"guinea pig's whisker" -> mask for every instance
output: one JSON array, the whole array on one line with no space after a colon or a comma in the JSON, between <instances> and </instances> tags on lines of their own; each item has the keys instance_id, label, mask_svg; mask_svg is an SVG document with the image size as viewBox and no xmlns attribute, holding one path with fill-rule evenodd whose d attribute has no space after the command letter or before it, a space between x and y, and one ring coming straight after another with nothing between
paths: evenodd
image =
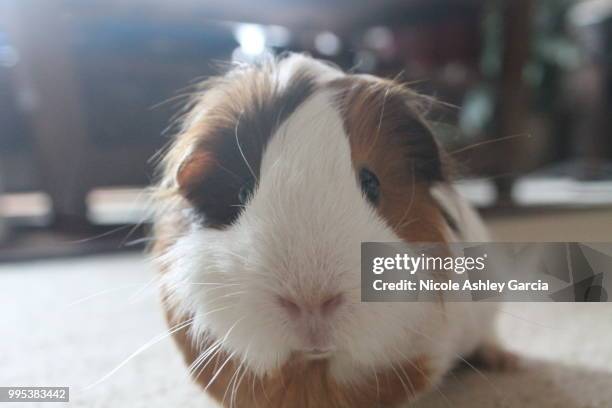
<instances>
[{"instance_id":1,"label":"guinea pig's whisker","mask_svg":"<svg viewBox=\"0 0 612 408\"><path fill-rule=\"evenodd\" d=\"M213 354L209 357L205 363L200 369L195 377L198 378L211 361L215 360L217 355L219 354L222 349L222 345L227 341L227 339L236 325L244 319L244 316L235 322L228 330L224 336L219 341L218 339L219 346ZM207 387L212 383L215 377L212 378L208 384ZM215 376L220 373L218 371Z\"/></svg>"},{"instance_id":2,"label":"guinea pig's whisker","mask_svg":"<svg viewBox=\"0 0 612 408\"><path fill-rule=\"evenodd\" d=\"M233 358L237 353L236 351L235 351L230 354L229 355L223 364L217 369L216 369L215 373L208 383L204 389L206 392L208 389L214 382L223 370L225 367Z\"/></svg>"},{"instance_id":3,"label":"guinea pig's whisker","mask_svg":"<svg viewBox=\"0 0 612 408\"><path fill-rule=\"evenodd\" d=\"M181 103L183 99L189 98L197 94L199 92L196 91L192 92L188 92L180 94L175 95L159 102L154 104L147 109L151 110L154 110L175 101L180 101Z\"/></svg>"},{"instance_id":4,"label":"guinea pig's whisker","mask_svg":"<svg viewBox=\"0 0 612 408\"><path fill-rule=\"evenodd\" d=\"M230 170L226 167L219 163L217 163L217 166L229 174L235 177L236 179L241 180L242 180L242 177L241 177L234 172Z\"/></svg>"},{"instance_id":5,"label":"guinea pig's whisker","mask_svg":"<svg viewBox=\"0 0 612 408\"><path fill-rule=\"evenodd\" d=\"M199 314L195 317L200 318L205 317L217 312L223 311L229 309L233 307L233 305L228 305L230 306L226 306L222 307L207 311L204 313Z\"/></svg>"},{"instance_id":6,"label":"guinea pig's whisker","mask_svg":"<svg viewBox=\"0 0 612 408\"><path fill-rule=\"evenodd\" d=\"M251 375L250 378L251 382L251 386L249 387L251 390L251 399L255 401L256 403L256 408L260 407L259 406L257 398L256 400L255 386L255 382L256 380L255 375Z\"/></svg>"},{"instance_id":7,"label":"guinea pig's whisker","mask_svg":"<svg viewBox=\"0 0 612 408\"><path fill-rule=\"evenodd\" d=\"M230 378L227 384L223 395L222 400L225 404L226 397L228 397L228 392L229 394L229 408L233 408L233 397L235 382L242 366L242 361L238 366L234 368L234 372Z\"/></svg>"},{"instance_id":8,"label":"guinea pig's whisker","mask_svg":"<svg viewBox=\"0 0 612 408\"><path fill-rule=\"evenodd\" d=\"M414 161L412 164L412 181L411 194L410 201L407 208L402 217L398 222L396 228L397 229L398 229L402 228L402 224L408 215L412 208L415 196L416 188L415 181L416 183L416 176L414 172Z\"/></svg>"},{"instance_id":9,"label":"guinea pig's whisker","mask_svg":"<svg viewBox=\"0 0 612 408\"><path fill-rule=\"evenodd\" d=\"M201 353L197 360L192 363L193 367L190 371L190 375L194 376L193 375L200 365L207 362L207 360L210 361L221 351L222 343L224 342L220 339L214 342ZM205 366L203 367L194 378L198 378Z\"/></svg>"},{"instance_id":10,"label":"guinea pig's whisker","mask_svg":"<svg viewBox=\"0 0 612 408\"><path fill-rule=\"evenodd\" d=\"M403 367L403 366L400 362L399 366L408 381L409 381L411 390L414 396L415 390L415 389L414 385L411 380L409 375L408 375ZM410 359L406 357L403 353L401 353L397 347L394 347L394 348L398 354L402 357L403 361L402 362L410 361Z\"/></svg>"},{"instance_id":11,"label":"guinea pig's whisker","mask_svg":"<svg viewBox=\"0 0 612 408\"><path fill-rule=\"evenodd\" d=\"M230 255L235 257L241 260L245 264L256 266L260 266L263 267L263 265L257 263L243 255L229 250L225 251Z\"/></svg>"},{"instance_id":12,"label":"guinea pig's whisker","mask_svg":"<svg viewBox=\"0 0 612 408\"><path fill-rule=\"evenodd\" d=\"M131 284L105 289L76 300L71 302L64 307L64 310L66 310L84 302L88 301L101 296L117 292L123 290L138 287L140 288L145 287L151 283L148 282L144 284L141 283L137 284Z\"/></svg>"},{"instance_id":13,"label":"guinea pig's whisker","mask_svg":"<svg viewBox=\"0 0 612 408\"><path fill-rule=\"evenodd\" d=\"M401 383L404 390L408 398L412 398L413 394L414 393L410 390L409 390L406 384L403 380L402 377L395 367L395 364L391 361L390 366L391 368L394 372Z\"/></svg>"},{"instance_id":14,"label":"guinea pig's whisker","mask_svg":"<svg viewBox=\"0 0 612 408\"><path fill-rule=\"evenodd\" d=\"M143 225L148 219L153 218L153 213L150 211L146 211L128 232L119 245L120 248L124 246L127 241L137 229L143 226ZM149 192L149 190L142 190L134 200L138 202L140 201L144 201L145 197ZM150 194L147 199L150 201Z\"/></svg>"},{"instance_id":15,"label":"guinea pig's whisker","mask_svg":"<svg viewBox=\"0 0 612 408\"><path fill-rule=\"evenodd\" d=\"M256 408L259 408L259 402L257 398L256 397L257 394L255 389L256 385L256 382L258 382L260 387L261 387L261 392L268 403L270 403L270 399L265 389L265 385L262 376L256 375L255 374L251 376L251 391L253 400L256 401ZM260 372L259 367L253 371L256 372Z\"/></svg>"},{"instance_id":16,"label":"guinea pig's whisker","mask_svg":"<svg viewBox=\"0 0 612 408\"><path fill-rule=\"evenodd\" d=\"M86 390L90 389L101 383L117 372L120 369L124 366L135 357L142 353L144 351L175 333L176 332L188 327L193 323L193 318L186 320L159 334L140 347L109 372L98 380L85 387Z\"/></svg>"},{"instance_id":17,"label":"guinea pig's whisker","mask_svg":"<svg viewBox=\"0 0 612 408\"><path fill-rule=\"evenodd\" d=\"M181 295L177 292L178 288L182 285L191 285L191 283L181 282L183 283L177 283L172 286L166 288L166 290L169 294L169 299L180 302ZM203 290L199 290L198 293L202 295L207 295L213 292L213 291L221 289L221 290L225 289L229 286L221 285L215 285L217 286L207 287ZM219 296L222 297L229 297L235 293L237 294L239 292L234 292L225 296ZM200 316L204 316L210 312L208 312ZM230 286L236 286L235 284Z\"/></svg>"},{"instance_id":18,"label":"guinea pig's whisker","mask_svg":"<svg viewBox=\"0 0 612 408\"><path fill-rule=\"evenodd\" d=\"M370 147L366 155L367 158L369 158L372 152L376 146L376 143L379 137L385 110L387 99L389 92L389 87L387 87L384 94L378 123L377 127L377 131L373 141L371 142Z\"/></svg>"},{"instance_id":19,"label":"guinea pig's whisker","mask_svg":"<svg viewBox=\"0 0 612 408\"><path fill-rule=\"evenodd\" d=\"M212 288L209 288L198 293L200 293L206 296L210 295L216 290L221 289L225 289L223 288L216 287ZM227 294L220 295L215 297L221 299L239 295L240 294L245 293L242 291L238 291L240 292L234 292Z\"/></svg>"},{"instance_id":20,"label":"guinea pig's whisker","mask_svg":"<svg viewBox=\"0 0 612 408\"><path fill-rule=\"evenodd\" d=\"M198 378L210 362L214 360L217 354L219 354L222 349L221 347L226 340L233 329L242 319L238 319L226 333L223 338L216 341L210 346L197 358L198 362L195 361L191 364L195 367L190 368L188 371L190 375L193 375L199 364L205 363L200 369L194 378ZM231 307L227 307L221 308L205 313L207 315L219 311L228 309Z\"/></svg>"},{"instance_id":21,"label":"guinea pig's whisker","mask_svg":"<svg viewBox=\"0 0 612 408\"><path fill-rule=\"evenodd\" d=\"M419 219L417 218L409 220L408 220L403 223L397 227L398 230L410 225L414 223L419 221Z\"/></svg>"},{"instance_id":22,"label":"guinea pig's whisker","mask_svg":"<svg viewBox=\"0 0 612 408\"><path fill-rule=\"evenodd\" d=\"M223 294L225 295L218 296L218 298L226 298L241 295L247 293L246 291L237 291L239 292L234 292L227 294Z\"/></svg>"},{"instance_id":23,"label":"guinea pig's whisker","mask_svg":"<svg viewBox=\"0 0 612 408\"><path fill-rule=\"evenodd\" d=\"M69 241L68 240L68 244L80 244L89 242L101 238L111 235L117 232L122 231L126 229L132 227L129 225L124 225L105 232L94 236L77 240Z\"/></svg>"},{"instance_id":24,"label":"guinea pig's whisker","mask_svg":"<svg viewBox=\"0 0 612 408\"><path fill-rule=\"evenodd\" d=\"M131 295L128 299L128 303L131 304L135 303L142 294L144 294L147 289L152 288L155 282L159 280L158 276L153 278L149 280L146 284Z\"/></svg>"},{"instance_id":25,"label":"guinea pig's whisker","mask_svg":"<svg viewBox=\"0 0 612 408\"><path fill-rule=\"evenodd\" d=\"M202 373L206 368L212 361L216 361L219 355L221 354L222 350L222 342L219 342L219 347L210 355L201 362L202 365L193 378L198 379Z\"/></svg>"},{"instance_id":26,"label":"guinea pig's whisker","mask_svg":"<svg viewBox=\"0 0 612 408\"><path fill-rule=\"evenodd\" d=\"M247 347L243 361L243 371L244 369L242 376L239 378L236 390L238 392L243 381L245 376L248 374L249 370L246 364L247 361L247 357L250 349L250 343ZM236 395L235 393L234 397L234 399Z\"/></svg>"},{"instance_id":27,"label":"guinea pig's whisker","mask_svg":"<svg viewBox=\"0 0 612 408\"><path fill-rule=\"evenodd\" d=\"M142 237L144 238L140 238L125 242L123 246L128 247L144 243L154 242L158 240L157 238L153 237Z\"/></svg>"},{"instance_id":28,"label":"guinea pig's whisker","mask_svg":"<svg viewBox=\"0 0 612 408\"><path fill-rule=\"evenodd\" d=\"M264 376L259 375L255 377L259 380L259 382L263 396L270 405L271 401L270 397L266 391L266 384L264 380ZM281 370L281 379L284 379L284 371ZM261 370L257 370L257 372L261 372ZM284 384L283 383L283 388L285 388ZM259 368L261 368L261 362Z\"/></svg>"},{"instance_id":29,"label":"guinea pig's whisker","mask_svg":"<svg viewBox=\"0 0 612 408\"><path fill-rule=\"evenodd\" d=\"M229 254L243 261L245 266L247 265L253 267L258 267L264 271L267 267L261 263L248 258L241 254L235 252L229 251L225 251ZM251 275L256 275L261 276L269 279L272 275L264 273L253 269L251 269L247 272Z\"/></svg>"},{"instance_id":30,"label":"guinea pig's whisker","mask_svg":"<svg viewBox=\"0 0 612 408\"><path fill-rule=\"evenodd\" d=\"M494 384L486 374L485 374L466 359L456 352L452 354L464 363L470 368L478 375L485 380L488 384L494 391L497 395L505 400L506 398L504 394L500 392L500 391ZM407 327L405 328L415 334L419 335L425 338L430 341L440 344L440 342L430 336L424 334L417 330Z\"/></svg>"},{"instance_id":31,"label":"guinea pig's whisker","mask_svg":"<svg viewBox=\"0 0 612 408\"><path fill-rule=\"evenodd\" d=\"M206 349L206 352L200 354L189 366L187 372L187 376L193 379L193 375L196 369L198 368L202 361L204 361L209 352L213 352L216 348L211 346Z\"/></svg>"},{"instance_id":32,"label":"guinea pig's whisker","mask_svg":"<svg viewBox=\"0 0 612 408\"><path fill-rule=\"evenodd\" d=\"M188 376L192 376L202 363L210 356L215 353L220 348L222 344L221 340L216 341L197 357L188 368Z\"/></svg>"},{"instance_id":33,"label":"guinea pig's whisker","mask_svg":"<svg viewBox=\"0 0 612 408\"><path fill-rule=\"evenodd\" d=\"M257 264L251 259L250 259L244 255L233 251L227 250L225 251L229 254L246 262L244 263L252 264L257 266Z\"/></svg>"},{"instance_id":34,"label":"guinea pig's whisker","mask_svg":"<svg viewBox=\"0 0 612 408\"><path fill-rule=\"evenodd\" d=\"M414 396L415 396L417 392L415 387L409 374L408 374L403 366L403 364L396 364L398 365L401 372L404 376L405 379L407 380L410 387L411 395Z\"/></svg>"},{"instance_id":35,"label":"guinea pig's whisker","mask_svg":"<svg viewBox=\"0 0 612 408\"><path fill-rule=\"evenodd\" d=\"M232 308L234 306L232 305L227 305L229 306L225 306L210 310L204 313L199 313L190 320L194 320L198 318L200 319L207 316L211 315L211 314L227 310ZM195 333L194 336L198 337L198 333ZM194 329L194 326L192 326L191 329Z\"/></svg>"},{"instance_id":36,"label":"guinea pig's whisker","mask_svg":"<svg viewBox=\"0 0 612 408\"><path fill-rule=\"evenodd\" d=\"M498 308L498 311L502 313L506 314L520 321L526 322L536 326L539 327L552 330L556 330L560 331L564 330L562 328L549 326L535 321L530 320L522 316L517 315L500 308Z\"/></svg>"},{"instance_id":37,"label":"guinea pig's whisker","mask_svg":"<svg viewBox=\"0 0 612 408\"><path fill-rule=\"evenodd\" d=\"M370 364L370 369L372 370L373 376L375 380L377 396L377 399L380 399L380 386L379 379L378 375L377 370L373 364Z\"/></svg>"},{"instance_id":38,"label":"guinea pig's whisker","mask_svg":"<svg viewBox=\"0 0 612 408\"><path fill-rule=\"evenodd\" d=\"M188 377L191 377L196 368L198 367L201 362L205 359L208 352L212 352L215 348L213 346L206 348L205 352L201 353L188 367L187 371Z\"/></svg>"},{"instance_id":39,"label":"guinea pig's whisker","mask_svg":"<svg viewBox=\"0 0 612 408\"><path fill-rule=\"evenodd\" d=\"M434 386L436 390L441 396L447 405L452 407L452 404L446 395L442 391L439 385L431 383L431 379L418 365L413 362L408 358L396 347L395 348L396 352L401 355L405 362L409 364L421 375L430 383Z\"/></svg>"},{"instance_id":40,"label":"guinea pig's whisker","mask_svg":"<svg viewBox=\"0 0 612 408\"><path fill-rule=\"evenodd\" d=\"M494 139L477 142L460 148L448 153L451 157L452 155L459 154L466 151L486 145L502 142L513 139L522 137L531 138L533 135L530 133L518 133L520 134L515 134Z\"/></svg>"},{"instance_id":41,"label":"guinea pig's whisker","mask_svg":"<svg viewBox=\"0 0 612 408\"><path fill-rule=\"evenodd\" d=\"M230 408L234 406L237 389L238 383L239 378L241 370L244 368L249 348L247 348L244 355L234 373L230 379L228 386L225 391L222 400L224 402L228 392L231 388L231 391L229 397ZM247 370L245 368L244 373L246 374Z\"/></svg>"},{"instance_id":42,"label":"guinea pig's whisker","mask_svg":"<svg viewBox=\"0 0 612 408\"><path fill-rule=\"evenodd\" d=\"M239 152L247 167L256 182L258 182L258 179L253 169L249 163L244 153L240 144L238 133L239 125L244 112L245 111L241 111L236 122L235 131L235 138L236 142Z\"/></svg>"}]
</instances>

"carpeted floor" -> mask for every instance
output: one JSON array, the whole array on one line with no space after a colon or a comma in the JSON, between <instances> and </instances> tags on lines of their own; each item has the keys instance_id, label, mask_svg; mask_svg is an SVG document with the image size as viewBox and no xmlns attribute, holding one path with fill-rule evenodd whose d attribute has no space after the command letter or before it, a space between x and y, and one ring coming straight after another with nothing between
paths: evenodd
<instances>
[{"instance_id":1,"label":"carpeted floor","mask_svg":"<svg viewBox=\"0 0 612 408\"><path fill-rule=\"evenodd\" d=\"M0 385L54 385L71 387L71 407L200 407L214 407L188 379L182 362L170 339L162 339L134 357L129 357L165 330L154 287L148 285L154 273L143 257L135 253L95 257L0 265ZM507 346L521 355L523 368L514 373L478 373L466 368L451 374L444 385L419 401L415 406L472 408L487 407L612 407L612 303L602 304L504 304L499 324L500 333ZM111 376L104 376L119 366Z\"/></svg>"}]
</instances>

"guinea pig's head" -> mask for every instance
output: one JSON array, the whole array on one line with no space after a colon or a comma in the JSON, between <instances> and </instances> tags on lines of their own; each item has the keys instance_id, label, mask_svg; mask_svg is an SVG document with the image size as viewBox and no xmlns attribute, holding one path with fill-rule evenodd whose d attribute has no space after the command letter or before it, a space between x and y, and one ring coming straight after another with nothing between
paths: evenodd
<instances>
[{"instance_id":1,"label":"guinea pig's head","mask_svg":"<svg viewBox=\"0 0 612 408\"><path fill-rule=\"evenodd\" d=\"M233 69L225 76L208 81L187 114L180 135L165 157L161 186L174 204L173 216L159 222L160 238L166 243L160 258L165 267L162 281L173 308L194 318L190 331L193 341L205 339L258 374L266 374L294 358L328 359L333 367L347 366L341 362L373 367L395 359L425 319L435 305L415 303L406 304L364 303L360 301L360 243L367 241L444 242L448 226L429 189L444 178L438 147L420 112L425 99L396 82L363 75L351 75L299 54L270 63Z\"/></svg>"}]
</instances>

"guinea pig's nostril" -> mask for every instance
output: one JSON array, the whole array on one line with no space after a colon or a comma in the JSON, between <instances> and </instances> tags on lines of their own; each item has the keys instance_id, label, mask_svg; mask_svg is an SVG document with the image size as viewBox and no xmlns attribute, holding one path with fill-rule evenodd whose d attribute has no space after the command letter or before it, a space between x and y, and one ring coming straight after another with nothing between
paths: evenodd
<instances>
[{"instance_id":1,"label":"guinea pig's nostril","mask_svg":"<svg viewBox=\"0 0 612 408\"><path fill-rule=\"evenodd\" d=\"M301 314L301 310L299 306L293 301L281 296L278 296L277 300L278 300L279 305L288 312L291 317L297 317Z\"/></svg>"},{"instance_id":2,"label":"guinea pig's nostril","mask_svg":"<svg viewBox=\"0 0 612 408\"><path fill-rule=\"evenodd\" d=\"M323 314L330 314L334 312L344 301L344 297L342 294L338 294L331 297L324 301L321 305L321 310Z\"/></svg>"}]
</instances>

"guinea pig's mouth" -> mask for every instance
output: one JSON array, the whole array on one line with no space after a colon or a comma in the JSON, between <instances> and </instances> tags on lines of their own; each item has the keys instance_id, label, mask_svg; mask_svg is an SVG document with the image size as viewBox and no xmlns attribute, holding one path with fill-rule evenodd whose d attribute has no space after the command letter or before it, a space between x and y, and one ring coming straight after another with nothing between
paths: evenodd
<instances>
[{"instance_id":1,"label":"guinea pig's mouth","mask_svg":"<svg viewBox=\"0 0 612 408\"><path fill-rule=\"evenodd\" d=\"M318 360L330 358L334 353L334 349L311 349L309 350L302 350L302 353L306 359L311 360Z\"/></svg>"}]
</instances>

